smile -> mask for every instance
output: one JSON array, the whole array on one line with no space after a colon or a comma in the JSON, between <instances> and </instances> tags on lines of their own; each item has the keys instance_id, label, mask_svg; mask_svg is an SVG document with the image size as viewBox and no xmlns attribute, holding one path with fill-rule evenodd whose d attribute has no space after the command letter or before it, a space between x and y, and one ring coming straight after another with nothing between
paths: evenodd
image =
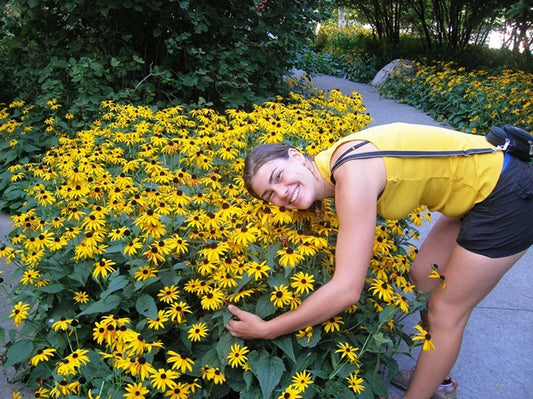
<instances>
[{"instance_id":1,"label":"smile","mask_svg":"<svg viewBox=\"0 0 533 399\"><path fill-rule=\"evenodd\" d=\"M294 191L290 199L289 203L291 204L295 202L299 194L300 190L300 185L298 185Z\"/></svg>"}]
</instances>

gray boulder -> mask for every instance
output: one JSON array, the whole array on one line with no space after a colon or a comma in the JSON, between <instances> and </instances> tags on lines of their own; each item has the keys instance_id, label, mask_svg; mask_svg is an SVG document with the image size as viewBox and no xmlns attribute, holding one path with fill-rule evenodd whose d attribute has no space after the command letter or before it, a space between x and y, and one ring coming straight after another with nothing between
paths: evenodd
<instances>
[{"instance_id":1,"label":"gray boulder","mask_svg":"<svg viewBox=\"0 0 533 399\"><path fill-rule=\"evenodd\" d=\"M410 75L415 73L415 68L413 62L409 60L403 59L396 59L391 62L382 68L375 76L370 85L377 87L381 85L391 74L399 70L407 71Z\"/></svg>"}]
</instances>

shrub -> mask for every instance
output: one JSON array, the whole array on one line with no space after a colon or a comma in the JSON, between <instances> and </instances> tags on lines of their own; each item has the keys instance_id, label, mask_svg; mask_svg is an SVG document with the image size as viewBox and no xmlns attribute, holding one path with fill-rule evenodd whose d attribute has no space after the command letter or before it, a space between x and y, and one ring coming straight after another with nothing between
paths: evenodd
<instances>
[{"instance_id":1,"label":"shrub","mask_svg":"<svg viewBox=\"0 0 533 399\"><path fill-rule=\"evenodd\" d=\"M3 67L0 77L0 101L8 103L18 99L33 104L44 104L53 97L80 121L87 123L94 119L101 101L111 99L119 103L166 106L177 104L211 104L218 109L248 106L270 98L281 89L282 77L290 67L295 53L304 46L318 17L316 1L263 0L220 0L215 3L206 0L186 1L161 0L149 2L138 0L125 1L113 0L50 0L40 1L10 0L1 7L3 28L0 34L0 57ZM78 128L88 126L81 123Z\"/></svg>"},{"instance_id":2,"label":"shrub","mask_svg":"<svg viewBox=\"0 0 533 399\"><path fill-rule=\"evenodd\" d=\"M239 392L241 398L274 397L283 394L308 398L370 398L387 393L380 371L384 364L393 376L397 368L393 355L413 344L411 337L401 329L401 320L425 304L414 296L406 275L415 252L409 242L424 211L415 212L406 221L378 220L373 256L361 302L323 324L270 341L244 341L232 337L223 327L231 315L225 307L230 301L265 318L298 306L307 295L331 278L337 224L332 203L325 200L323 212L290 211L251 199L246 193L240 175L245 151L260 142L286 142L314 154L342 136L363 128L370 121L358 96L346 97L335 91L328 96L322 93L305 96L293 93L287 101L269 101L249 112L232 109L223 114L208 108L188 111L179 106L155 111L147 107L103 103L101 117L87 130L78 131L72 138L64 137L38 162L12 167L14 186L25 194L26 204L13 219L14 229L0 252L13 267L14 290L5 293L15 304L11 316L18 330L11 332L6 367L17 366L37 395L121 397L231 397ZM413 337L425 341L424 334Z\"/></svg>"}]
</instances>

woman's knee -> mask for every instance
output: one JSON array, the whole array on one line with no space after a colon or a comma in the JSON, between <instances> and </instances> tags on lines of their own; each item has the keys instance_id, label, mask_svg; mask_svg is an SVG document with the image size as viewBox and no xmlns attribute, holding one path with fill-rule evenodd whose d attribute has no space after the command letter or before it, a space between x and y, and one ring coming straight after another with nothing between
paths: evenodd
<instances>
[{"instance_id":1,"label":"woman's knee","mask_svg":"<svg viewBox=\"0 0 533 399\"><path fill-rule=\"evenodd\" d=\"M445 300L439 294L432 295L429 299L427 316L430 329L433 333L437 330L446 331L454 330L458 329L463 330L465 328L472 310L469 308L455 304L451 304Z\"/></svg>"}]
</instances>

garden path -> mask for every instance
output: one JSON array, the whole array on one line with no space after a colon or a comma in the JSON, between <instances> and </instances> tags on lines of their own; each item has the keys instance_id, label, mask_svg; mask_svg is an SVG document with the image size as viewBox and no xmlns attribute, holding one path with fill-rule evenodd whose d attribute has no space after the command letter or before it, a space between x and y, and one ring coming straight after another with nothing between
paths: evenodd
<instances>
[{"instance_id":1,"label":"garden path","mask_svg":"<svg viewBox=\"0 0 533 399\"><path fill-rule=\"evenodd\" d=\"M454 377L460 381L459 398L472 399L498 398L503 399L526 399L531 397L531 386L533 379L533 351L531 327L533 323L533 274L528 269L533 263L533 250L530 250L502 280L492 293L488 295L473 312L463 340L463 349L453 372ZM392 100L382 98L375 87L329 76L320 75L312 78L314 85L321 90L337 89L348 95L355 91L362 95L364 105L374 120L373 125L397 122L404 122L437 125L442 125L418 109ZM22 389L22 385L12 383L13 371L0 369L0 399L10 399L14 390ZM12 321L7 319L11 309L4 297L0 297L0 327L12 326ZM0 237L7 235L11 229L11 223L8 216L0 213ZM403 368L414 366L414 360L405 357L398 360ZM1 277L6 278L10 273L10 268L0 261L0 270L4 271ZM431 225L427 224L421 227L421 236L424 237ZM391 386L390 394L402 394ZM31 393L24 391L24 398L33 397ZM418 321L414 318L407 323L414 325ZM2 344L0 351L2 357L5 351Z\"/></svg>"}]
</instances>

